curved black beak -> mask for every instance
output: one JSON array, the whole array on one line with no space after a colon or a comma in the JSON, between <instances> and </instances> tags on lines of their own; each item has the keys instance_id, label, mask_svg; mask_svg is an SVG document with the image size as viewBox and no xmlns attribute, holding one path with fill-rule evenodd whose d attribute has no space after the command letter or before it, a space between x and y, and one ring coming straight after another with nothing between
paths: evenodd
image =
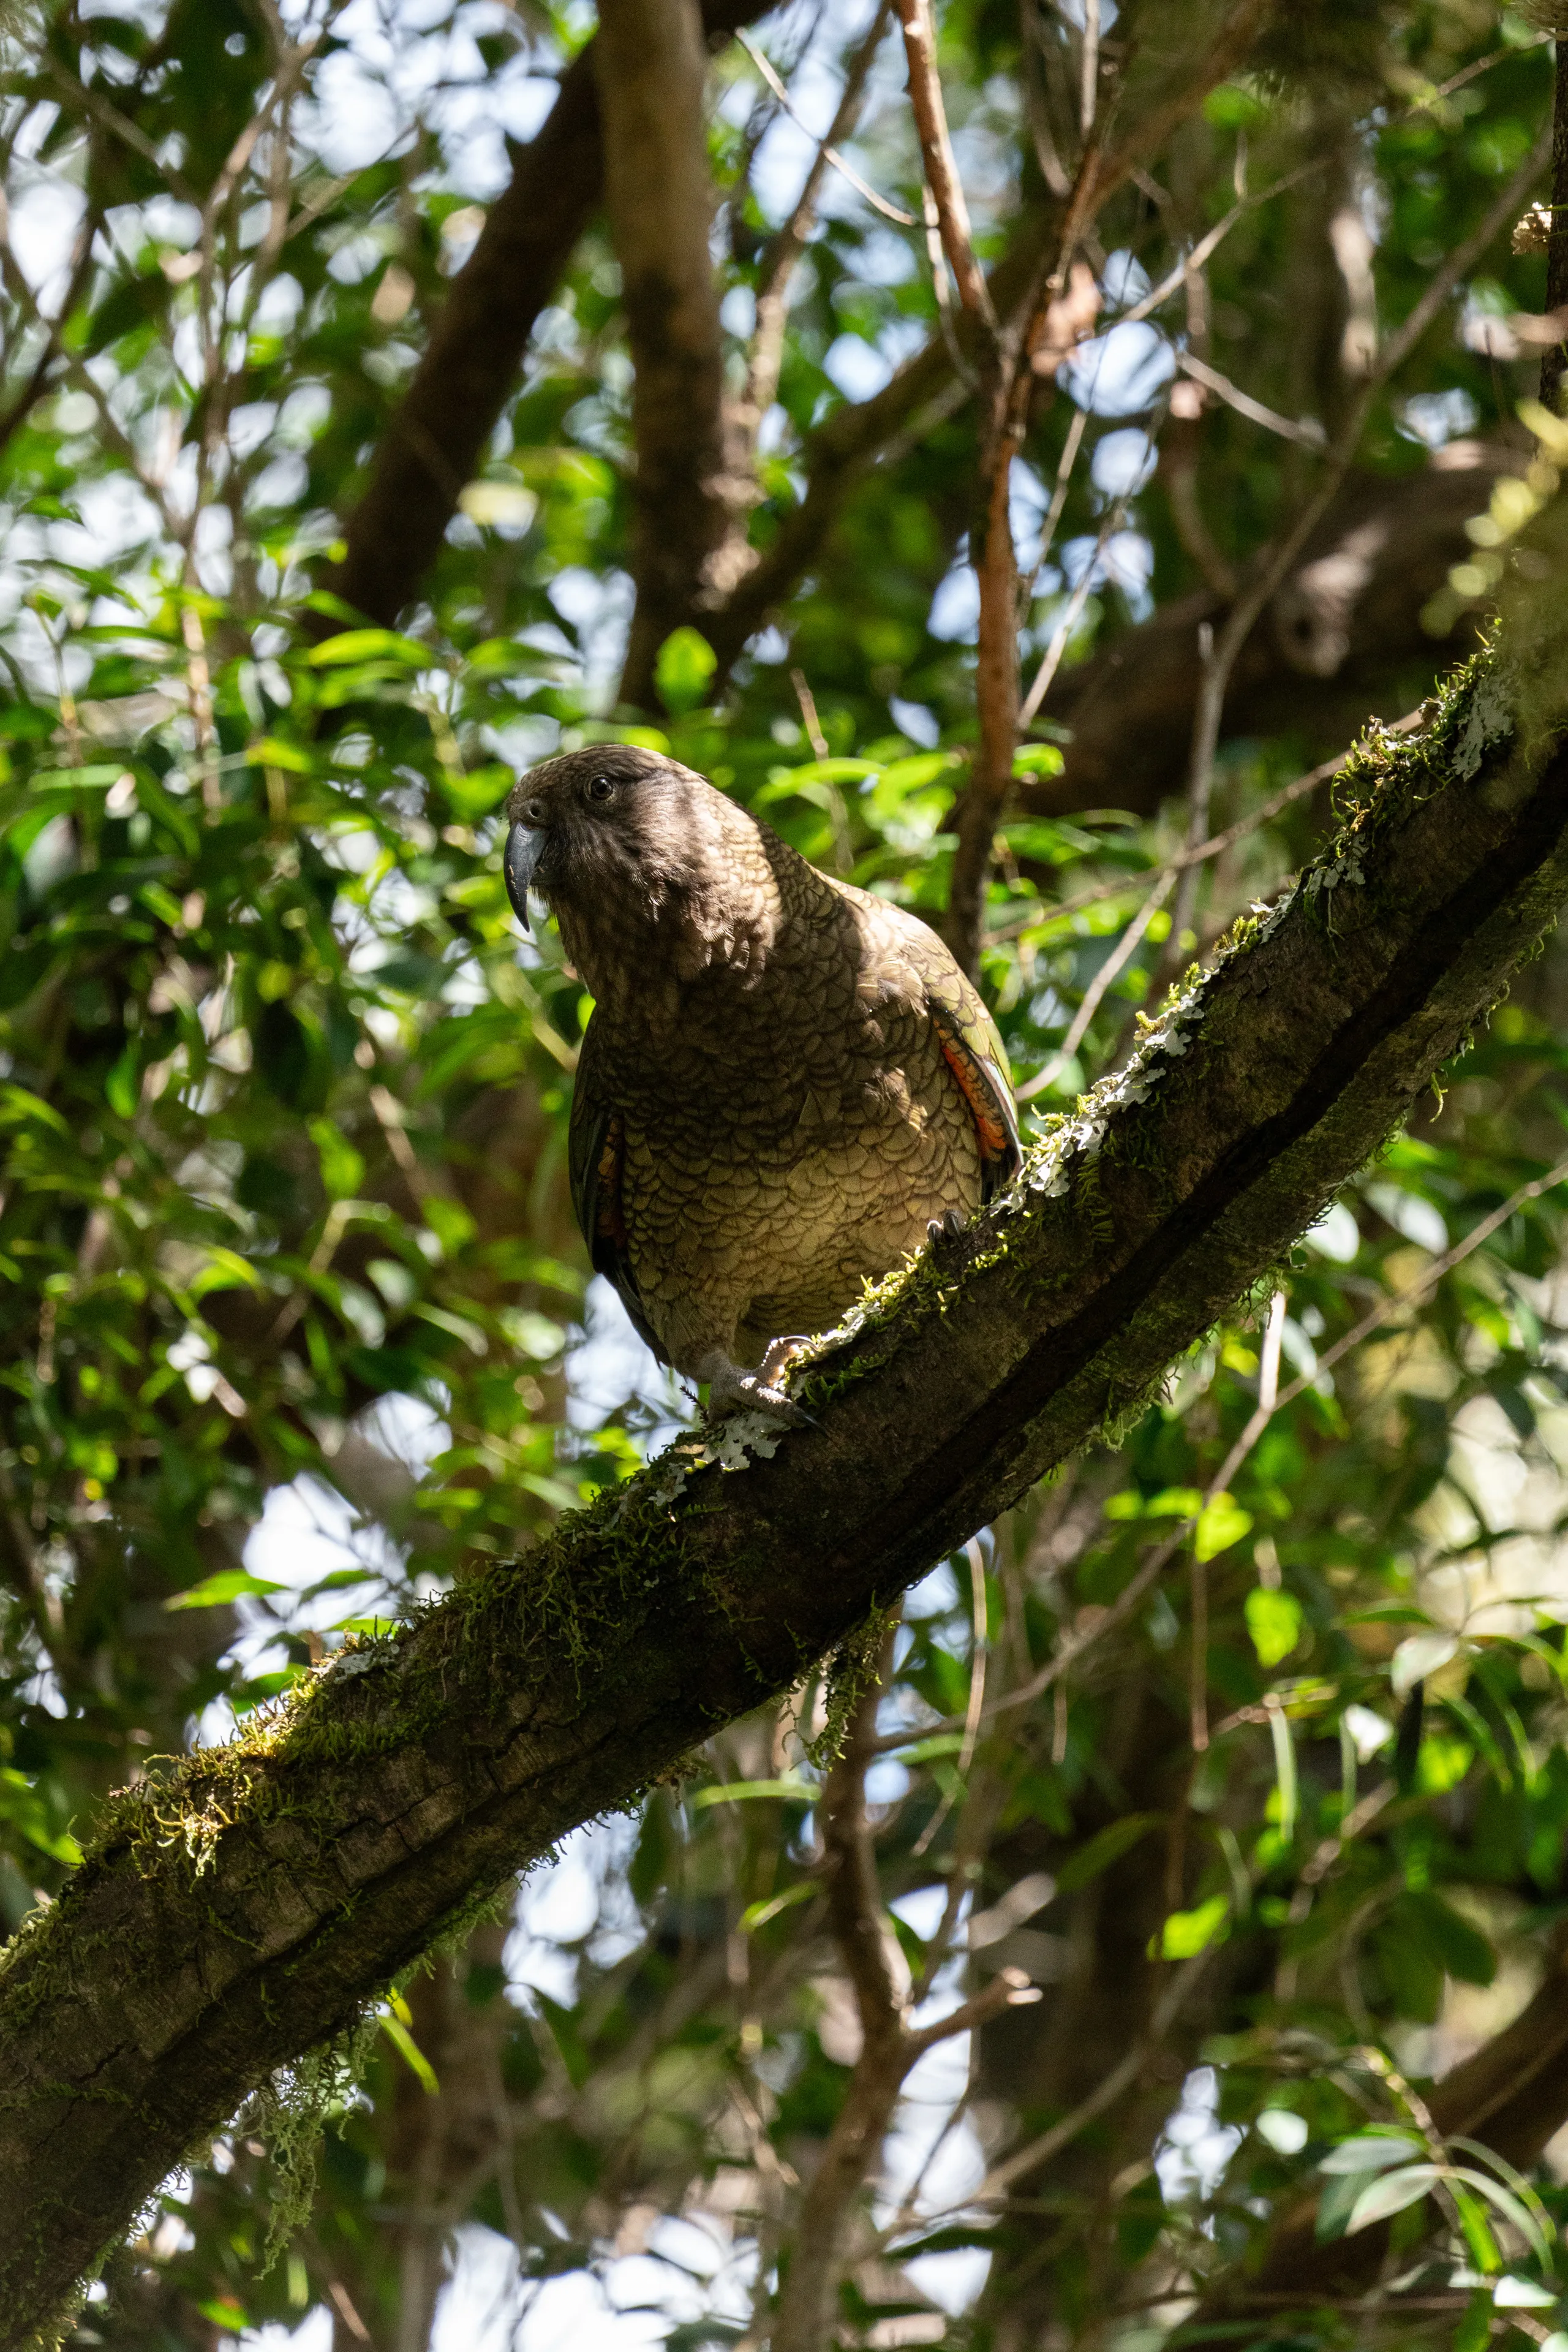
<instances>
[{"instance_id":1,"label":"curved black beak","mask_svg":"<svg viewBox=\"0 0 1568 2352\"><path fill-rule=\"evenodd\" d=\"M515 822L508 832L503 863L505 881L510 903L526 934L530 930L528 899L529 889L547 838L543 830Z\"/></svg>"}]
</instances>

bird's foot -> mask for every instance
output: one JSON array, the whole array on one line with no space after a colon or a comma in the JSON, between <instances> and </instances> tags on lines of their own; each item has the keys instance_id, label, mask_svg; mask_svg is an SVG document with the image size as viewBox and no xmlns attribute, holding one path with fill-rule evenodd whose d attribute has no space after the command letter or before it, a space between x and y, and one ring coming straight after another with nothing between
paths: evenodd
<instances>
[{"instance_id":1,"label":"bird's foot","mask_svg":"<svg viewBox=\"0 0 1568 2352\"><path fill-rule=\"evenodd\" d=\"M716 1422L737 1412L755 1412L791 1427L815 1427L809 1415L776 1384L793 1352L804 1342L801 1335L791 1335L772 1340L755 1372L742 1370L718 1349L710 1350L696 1368L699 1378L709 1381L708 1418Z\"/></svg>"},{"instance_id":2,"label":"bird's foot","mask_svg":"<svg viewBox=\"0 0 1568 2352\"><path fill-rule=\"evenodd\" d=\"M927 1226L927 1241L932 1244L958 1239L965 1233L967 1221L958 1210L948 1208L941 1218L929 1220Z\"/></svg>"}]
</instances>

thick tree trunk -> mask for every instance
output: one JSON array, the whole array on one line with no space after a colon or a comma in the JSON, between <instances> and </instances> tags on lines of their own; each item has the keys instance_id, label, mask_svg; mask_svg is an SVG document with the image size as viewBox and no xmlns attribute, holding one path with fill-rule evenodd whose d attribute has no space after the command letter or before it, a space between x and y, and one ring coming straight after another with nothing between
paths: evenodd
<instances>
[{"instance_id":1,"label":"thick tree trunk","mask_svg":"<svg viewBox=\"0 0 1568 2352\"><path fill-rule=\"evenodd\" d=\"M1515 752L1504 687L1493 674L1460 691L1427 732L1366 754L1355 827L1267 927L1249 929L1128 1072L1032 1163L1019 1191L920 1265L884 1313L831 1353L804 1393L818 1427L766 1438L744 1471L657 1464L513 1565L471 1581L398 1635L344 1654L245 1742L193 1758L115 1800L78 1875L8 1952L0 1990L0 2345L22 2345L172 2167L272 2069L350 2024L365 2001L444 1929L570 1828L677 1769L715 1727L779 1690L1071 1450L1156 1388L1170 1362L1270 1266L1410 1109L1568 897L1568 753ZM1557 704L1518 723L1537 747Z\"/></svg>"}]
</instances>

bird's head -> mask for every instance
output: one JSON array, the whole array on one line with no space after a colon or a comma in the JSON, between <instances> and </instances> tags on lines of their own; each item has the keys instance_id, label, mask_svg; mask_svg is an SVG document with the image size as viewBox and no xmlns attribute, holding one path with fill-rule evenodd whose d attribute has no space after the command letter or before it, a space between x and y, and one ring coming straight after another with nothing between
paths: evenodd
<instances>
[{"instance_id":1,"label":"bird's head","mask_svg":"<svg viewBox=\"0 0 1568 2352\"><path fill-rule=\"evenodd\" d=\"M509 824L504 856L505 880L512 905L526 930L529 890L543 898L556 916L570 956L591 980L611 954L622 962L633 940L653 929L711 932L738 857L755 850L758 829L753 820L699 775L668 756L631 745L594 746L545 761L520 778L505 805Z\"/></svg>"},{"instance_id":2,"label":"bird's head","mask_svg":"<svg viewBox=\"0 0 1568 2352\"><path fill-rule=\"evenodd\" d=\"M709 791L699 777L672 760L635 746L596 746L546 761L519 779L506 804L510 824L504 855L505 877L511 904L525 929L529 928L528 892L536 890L559 917L655 890L686 830L692 786Z\"/></svg>"}]
</instances>

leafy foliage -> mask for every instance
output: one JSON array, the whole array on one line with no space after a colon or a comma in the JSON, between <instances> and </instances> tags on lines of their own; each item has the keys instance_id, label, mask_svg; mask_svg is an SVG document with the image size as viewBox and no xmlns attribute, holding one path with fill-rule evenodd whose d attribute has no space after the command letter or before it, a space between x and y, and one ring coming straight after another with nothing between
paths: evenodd
<instances>
[{"instance_id":1,"label":"leafy foliage","mask_svg":"<svg viewBox=\"0 0 1568 2352\"><path fill-rule=\"evenodd\" d=\"M499 876L498 807L516 768L555 747L612 734L667 743L827 867L936 915L976 730L965 568L976 429L956 403L925 418L844 498L828 552L726 677L712 645L684 629L665 644L661 716L616 709L630 510L628 374L612 259L597 228L583 239L406 633L362 626L319 583L503 158L467 151L587 27L575 11L333 12L243 156L283 38L270 9L180 0L121 17L50 5L7 35L3 131L18 220L55 206L59 249L15 236L6 255L0 659L0 1908L16 1927L70 1870L95 1796L267 1700L352 1631L482 1574L558 1512L614 1483L686 1403L622 1354L574 1353L588 1309L563 1181L569 1085L588 1003L553 942L518 943ZM1465 2047L1501 2030L1557 1949L1568 1833L1561 1205L1529 1198L1435 1283L1433 1265L1561 1156L1563 961L1549 950L1448 1073L1446 1091L1281 1268L1282 1320L1266 1302L1207 1341L1119 1445L1105 1444L909 1596L885 1677L872 1771L877 1864L903 1969L935 2007L1013 1967L1045 1991L976 2035L931 2095L949 2137L918 2179L913 2095L841 2298L842 2342L957 2339L1131 2343L1177 2331L1213 2280L1235 2279L1307 2189L1326 2245L1389 2220L1405 2284L1378 2316L1306 2294L1291 2342L1485 2338L1485 2330L1554 2309L1568 2196L1531 2155L1445 2142L1428 2086ZM265 2113L242 2116L110 2262L75 2341L167 2346L317 2311L376 2344L421 2341L445 2235L474 2224L507 2239L528 2286L593 2269L703 2345L761 2326L798 2204L853 2079L858 2030L822 1895L823 1696L720 1735L709 1778L650 1798L390 2000L351 2084L323 2061L299 2094L329 2116L308 2220ZM1375 329L1404 317L1517 166L1551 109L1551 54L1520 18L1475 0L1271 20L1244 68L1104 210L1097 336L1040 387L1017 469L1026 566L1064 485L1024 615L1026 669L1062 634L1069 667L1247 563L1310 487L1312 451L1220 400L1175 402L1178 345L1287 422L1347 414L1367 354L1347 255L1363 229ZM1115 949L1183 835L1185 812L1064 809L1048 797L1063 764L1051 721L1024 747L1000 839L983 971L1038 1119L1071 1105L1139 1012L1240 910L1281 887L1326 811L1297 799L1210 863L1191 937L1160 909L1065 1049ZM840 189L795 286L749 542L765 553L801 492L814 432L936 330L925 246ZM1378 398L1359 452L1368 499L1476 435L1517 444L1535 361L1507 321L1543 302L1543 262L1495 247ZM1073 105L1078 35L989 5L944 12L941 62L982 251L1004 245ZM739 48L716 63L712 158L723 204L727 321L737 366L789 150ZM1478 477L1474 542L1377 685L1387 715L1419 700L1519 527ZM1306 725L1226 742L1216 827L1252 818L1324 745ZM919 209L918 155L891 47L854 148L857 170L902 209ZM285 1489L347 1532L285 1578L246 1567L246 1543ZM379 74L392 109L385 152L342 152L333 117ZM1116 323L1250 191L1199 281ZM1159 49L1154 11L1103 12L1111 72ZM1107 1614L1166 1534L1197 1519L1177 1562L1122 1617ZM762 37L787 72L833 27L771 19ZM1271 1381L1305 1382L1211 1495ZM1331 1371L1318 1362L1376 1303L1409 1299ZM985 2162L1058 2136L982 2196Z\"/></svg>"}]
</instances>

